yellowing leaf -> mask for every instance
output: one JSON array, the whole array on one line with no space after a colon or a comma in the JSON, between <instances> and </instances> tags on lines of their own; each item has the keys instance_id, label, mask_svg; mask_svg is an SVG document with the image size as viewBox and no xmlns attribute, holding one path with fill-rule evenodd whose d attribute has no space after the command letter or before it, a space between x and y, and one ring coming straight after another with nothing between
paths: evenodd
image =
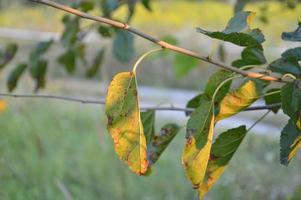
<instances>
[{"instance_id":1,"label":"yellowing leaf","mask_svg":"<svg viewBox=\"0 0 301 200\"><path fill-rule=\"evenodd\" d=\"M250 80L249 80L239 88L227 94L221 102L219 112L216 118L216 122L234 115L248 107L257 100L260 96L260 91L258 86L254 81Z\"/></svg>"},{"instance_id":2,"label":"yellowing leaf","mask_svg":"<svg viewBox=\"0 0 301 200\"><path fill-rule=\"evenodd\" d=\"M0 112L2 112L6 110L7 105L5 101L0 99Z\"/></svg>"},{"instance_id":3,"label":"yellowing leaf","mask_svg":"<svg viewBox=\"0 0 301 200\"><path fill-rule=\"evenodd\" d=\"M247 131L245 126L240 126L240 127L232 129L229 130L219 135L219 136L214 143L213 143L207 168L206 173L205 179L199 188L199 193L200 197L203 197L211 188L216 181L217 181L224 171L225 168L231 159L241 143L245 136Z\"/></svg>"},{"instance_id":4,"label":"yellowing leaf","mask_svg":"<svg viewBox=\"0 0 301 200\"><path fill-rule=\"evenodd\" d=\"M193 112L187 124L187 132L188 134L186 143L182 157L182 162L184 166L187 176L191 181L194 187L197 188L203 181L205 174L210 153L212 143L212 139L214 130L214 117L212 113L212 105L211 101L207 100L202 102L198 108Z\"/></svg>"},{"instance_id":5,"label":"yellowing leaf","mask_svg":"<svg viewBox=\"0 0 301 200\"><path fill-rule=\"evenodd\" d=\"M115 150L120 159L124 161L128 164L130 169L137 174L141 175L145 173L148 167L147 153L146 144L146 139L144 135L143 127L140 116L139 103L138 99L136 78L135 73L131 72L123 72L116 75L113 79L108 89L108 92L106 100L106 113L108 120L108 129L114 141L115 146Z\"/></svg>"}]
</instances>

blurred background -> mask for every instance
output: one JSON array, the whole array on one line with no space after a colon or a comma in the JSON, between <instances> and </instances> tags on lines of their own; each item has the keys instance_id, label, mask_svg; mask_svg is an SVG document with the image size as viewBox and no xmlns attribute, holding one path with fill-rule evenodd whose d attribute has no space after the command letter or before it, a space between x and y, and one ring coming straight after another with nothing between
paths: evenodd
<instances>
[{"instance_id":1,"label":"blurred background","mask_svg":"<svg viewBox=\"0 0 301 200\"><path fill-rule=\"evenodd\" d=\"M129 171L125 165L115 155L112 141L106 130L106 119L102 105L89 105L51 100L2 98L7 102L7 108L0 116L0 199L6 200L53 199L102 199L155 200L194 199L196 195L185 175L181 163L181 154L184 144L185 128L180 132L162 156L149 177L138 177ZM62 40L62 35L68 26L62 22L65 13L48 7L31 3L25 0L0 0L0 49L5 49L6 45L12 42L18 44L18 51L15 57L0 73L0 92L7 92L7 81L12 71L19 63L28 62L30 55L39 42L54 40L52 46L43 57L48 60L48 65L45 88L37 91L41 94L50 94L100 100L104 98L107 86L114 74L121 71L128 71L142 54L157 47L141 38L135 37L133 44L134 50L132 56L122 62L114 56L114 38L106 37L92 21L80 20L80 29L85 30L87 26L90 31L84 31L80 43L85 45L85 57L83 62L76 60L74 70L68 71L64 62L59 61L59 56L68 49ZM287 168L279 164L279 137L281 129L287 123L287 119L281 112L276 115L272 113L249 133L221 178L205 199L301 199L301 156L296 156ZM222 60L227 63L240 56L241 48L225 43L218 43L196 32L194 28L199 27L209 30L222 30L233 15L236 1L184 0L150 0L151 11L138 2L133 15L129 18L129 9L125 4L115 8L110 17L124 21L129 20L131 25L152 35L193 50ZM187 101L202 91L209 77L218 68L206 63L165 52L154 54L143 61L138 70L139 95L143 106L171 105L184 107ZM265 54L269 62L279 57L284 50L295 45L281 40L281 33L285 31L293 31L301 17L301 5L299 1L268 1L249 1L242 9L257 12L251 28L260 28L266 36ZM226 120L217 126L217 132L242 124L249 126L265 112L257 111L244 113ZM163 124L174 121L184 127L187 118L182 112L161 111L156 113L157 133ZM18 86L14 92L19 93L33 93L37 86L30 73L24 73L18 82ZM103 56L92 76L87 76L87 63L93 63L99 55L98 50L105 48ZM99 6L88 12L94 15L106 15L101 0L93 0ZM76 1L61 0L56 2L71 5ZM254 105L261 105L260 101Z\"/></svg>"}]
</instances>

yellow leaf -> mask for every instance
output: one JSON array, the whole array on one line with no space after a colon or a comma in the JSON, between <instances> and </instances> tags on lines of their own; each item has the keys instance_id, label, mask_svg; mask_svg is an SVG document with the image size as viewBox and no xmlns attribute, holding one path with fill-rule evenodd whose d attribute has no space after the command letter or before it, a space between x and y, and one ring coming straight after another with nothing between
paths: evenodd
<instances>
[{"instance_id":1,"label":"yellow leaf","mask_svg":"<svg viewBox=\"0 0 301 200\"><path fill-rule=\"evenodd\" d=\"M106 113L108 120L108 130L111 135L114 142L115 150L120 159L124 161L128 164L130 169L134 172L139 175L145 174L147 170L148 166L146 143L146 139L144 135L143 127L140 116L139 103L138 98L136 78L135 73L131 72L123 72L116 75L113 79L109 86L106 101Z\"/></svg>"},{"instance_id":2,"label":"yellow leaf","mask_svg":"<svg viewBox=\"0 0 301 200\"><path fill-rule=\"evenodd\" d=\"M251 80L249 80L239 88L238 89L227 94L223 99L220 104L220 109L218 114L216 118L216 122L221 120L232 116L243 110L248 107L257 100L260 96L258 89L255 82Z\"/></svg>"},{"instance_id":3,"label":"yellow leaf","mask_svg":"<svg viewBox=\"0 0 301 200\"><path fill-rule=\"evenodd\" d=\"M2 112L6 110L7 106L6 102L4 100L0 100L0 112Z\"/></svg>"}]
</instances>

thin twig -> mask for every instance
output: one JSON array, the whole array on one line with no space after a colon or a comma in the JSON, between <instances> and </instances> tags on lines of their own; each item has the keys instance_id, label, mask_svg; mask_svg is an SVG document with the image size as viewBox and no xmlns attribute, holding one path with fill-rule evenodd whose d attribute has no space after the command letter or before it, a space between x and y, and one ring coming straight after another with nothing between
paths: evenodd
<instances>
[{"instance_id":1,"label":"thin twig","mask_svg":"<svg viewBox=\"0 0 301 200\"><path fill-rule=\"evenodd\" d=\"M214 60L207 56L204 56L190 50L176 46L160 40L152 36L137 29L132 27L126 23L124 23L110 19L102 17L97 16L93 16L67 6L47 0L28 0L30 1L42 4L61 10L80 17L94 21L106 24L117 28L126 30L147 40L152 42L162 47L163 48L167 49L196 58L224 69L230 71L240 74L247 77L265 80L269 81L284 82L281 78L277 77L270 76L258 73L247 71L234 67L227 65L224 63Z\"/></svg>"},{"instance_id":2,"label":"thin twig","mask_svg":"<svg viewBox=\"0 0 301 200\"><path fill-rule=\"evenodd\" d=\"M255 123L250 126L247 130L247 132L249 132L260 122L272 111L270 110L269 110L264 114L257 120L256 121Z\"/></svg>"},{"instance_id":3,"label":"thin twig","mask_svg":"<svg viewBox=\"0 0 301 200\"><path fill-rule=\"evenodd\" d=\"M58 100L75 102L85 104L104 105L106 101L102 100L91 100L78 98L54 95L48 95L28 94L18 94L4 93L0 93L0 97L24 98L36 98L54 100ZM147 106L139 108L142 110L146 110L167 111L173 111L188 112L192 112L195 110L192 108L187 108L171 106L156 106L158 107L152 106ZM266 105L262 106L258 106L247 108L244 111L268 110L272 110L271 109L276 107L280 107L281 105L277 103L277 104Z\"/></svg>"}]
</instances>

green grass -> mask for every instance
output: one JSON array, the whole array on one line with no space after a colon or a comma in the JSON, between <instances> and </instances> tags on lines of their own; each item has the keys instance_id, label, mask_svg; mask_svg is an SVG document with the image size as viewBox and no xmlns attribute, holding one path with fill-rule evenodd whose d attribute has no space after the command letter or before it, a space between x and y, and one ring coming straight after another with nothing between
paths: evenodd
<instances>
[{"instance_id":1,"label":"green grass","mask_svg":"<svg viewBox=\"0 0 301 200\"><path fill-rule=\"evenodd\" d=\"M14 100L10 100L8 110L0 115L0 199L7 200L50 199L66 199L57 184L62 183L74 199L111 199L119 199L132 200L136 199L155 200L193 199L195 194L184 175L180 160L180 156L183 146L184 133L179 134L157 164L151 176L147 177L139 177L130 172L124 164L118 160L112 148L112 142L105 129L105 119L102 107L53 102ZM278 149L278 139L269 138L261 136L255 136L251 133L246 139L230 166L217 184L209 194L208 199L286 199L292 195L295 189L301 183L300 166L300 156L293 160L289 167L284 167L279 164ZM160 125L166 120L160 120Z\"/></svg>"}]
</instances>

